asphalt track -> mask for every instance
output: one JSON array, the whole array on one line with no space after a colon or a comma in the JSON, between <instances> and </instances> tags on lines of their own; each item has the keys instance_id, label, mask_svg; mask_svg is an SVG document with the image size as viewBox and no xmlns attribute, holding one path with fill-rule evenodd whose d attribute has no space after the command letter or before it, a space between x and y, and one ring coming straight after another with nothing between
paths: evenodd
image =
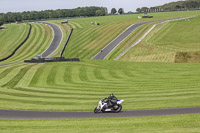
<instances>
[{"instance_id":1,"label":"asphalt track","mask_svg":"<svg viewBox=\"0 0 200 133\"><path fill-rule=\"evenodd\" d=\"M121 117L135 117L154 116L172 115L189 114L199 114L200 112L200 107L193 107L191 108L178 108L162 109L144 110L127 111L123 111L120 113L105 113L95 114L92 112L71 112L65 111L67 112L55 111L26 111L8 110L0 110L0 119L60 119L71 118L75 119L84 118L94 118Z\"/></svg>"},{"instance_id":2,"label":"asphalt track","mask_svg":"<svg viewBox=\"0 0 200 133\"><path fill-rule=\"evenodd\" d=\"M101 60L103 59L116 47L126 38L134 31L139 27L143 25L148 23L157 22L158 20L154 21L147 21L135 24L134 24L129 27L122 33L110 43L105 47L94 57L92 58L94 59Z\"/></svg>"},{"instance_id":3,"label":"asphalt track","mask_svg":"<svg viewBox=\"0 0 200 133\"><path fill-rule=\"evenodd\" d=\"M63 35L61 29L60 30L59 26L56 25L51 23L45 22L41 22L41 23L49 25L53 30L54 32L54 36L53 40L50 45L47 49L46 51L41 54L42 58L48 57L50 55L58 48L62 40Z\"/></svg>"}]
</instances>

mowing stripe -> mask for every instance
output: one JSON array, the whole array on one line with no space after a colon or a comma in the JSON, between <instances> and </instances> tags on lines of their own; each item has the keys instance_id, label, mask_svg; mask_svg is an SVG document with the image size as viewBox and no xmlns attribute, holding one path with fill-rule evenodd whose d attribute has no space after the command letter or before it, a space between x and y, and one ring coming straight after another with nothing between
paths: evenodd
<instances>
[{"instance_id":1,"label":"mowing stripe","mask_svg":"<svg viewBox=\"0 0 200 133\"><path fill-rule=\"evenodd\" d=\"M11 88L15 87L17 84L22 78L26 73L32 66L28 66L26 67L21 69L18 74L14 77L12 78L14 79L12 79L8 82L6 84L2 85L2 87L6 87Z\"/></svg>"},{"instance_id":2,"label":"mowing stripe","mask_svg":"<svg viewBox=\"0 0 200 133\"><path fill-rule=\"evenodd\" d=\"M0 63L2 61L4 61L8 59L13 56L22 45L27 41L29 37L31 32L32 26L33 25L29 24L30 26L29 32L27 36L23 42L13 51L10 55L2 59L0 59Z\"/></svg>"}]
</instances>

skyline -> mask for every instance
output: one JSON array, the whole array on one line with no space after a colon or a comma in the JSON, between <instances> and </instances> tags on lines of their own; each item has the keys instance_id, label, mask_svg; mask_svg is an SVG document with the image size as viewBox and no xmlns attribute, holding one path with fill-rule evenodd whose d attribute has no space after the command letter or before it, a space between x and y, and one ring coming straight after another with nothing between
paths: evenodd
<instances>
[{"instance_id":1,"label":"skyline","mask_svg":"<svg viewBox=\"0 0 200 133\"><path fill-rule=\"evenodd\" d=\"M29 0L29 2L26 1L28 0L19 0L16 2L12 0L1 0L0 11L0 13L13 12L33 11L49 10L64 9L71 9L79 7L92 6L99 6L106 7L108 8L108 12L110 12L111 8L115 8L118 10L119 8L123 8L125 11L126 12L130 11L135 12L136 9L140 7L150 7L162 5L166 3L177 1L179 0L164 0L160 1L156 0L142 0L138 1L128 0L123 0L123 2L120 0L77 0L73 1L65 0L55 0L57 1L49 0Z\"/></svg>"}]
</instances>

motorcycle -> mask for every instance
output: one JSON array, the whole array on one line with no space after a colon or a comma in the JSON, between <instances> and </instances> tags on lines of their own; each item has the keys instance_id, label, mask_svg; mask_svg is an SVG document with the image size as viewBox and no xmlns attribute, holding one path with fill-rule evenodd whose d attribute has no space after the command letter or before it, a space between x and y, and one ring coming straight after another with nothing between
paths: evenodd
<instances>
[{"instance_id":1,"label":"motorcycle","mask_svg":"<svg viewBox=\"0 0 200 133\"><path fill-rule=\"evenodd\" d=\"M114 104L112 104L114 105L109 107L107 101L106 103L105 99L103 99L99 101L98 106L94 109L94 113L101 113L102 112L103 113L108 112L119 113L122 109L122 105L120 105L124 102L123 98L122 100L116 100Z\"/></svg>"}]
</instances>

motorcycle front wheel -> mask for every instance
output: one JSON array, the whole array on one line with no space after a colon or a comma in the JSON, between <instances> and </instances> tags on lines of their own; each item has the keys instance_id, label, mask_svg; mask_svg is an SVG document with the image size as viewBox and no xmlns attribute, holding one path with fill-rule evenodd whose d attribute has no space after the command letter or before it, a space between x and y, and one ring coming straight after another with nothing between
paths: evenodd
<instances>
[{"instance_id":1,"label":"motorcycle front wheel","mask_svg":"<svg viewBox=\"0 0 200 133\"><path fill-rule=\"evenodd\" d=\"M116 113L117 113L121 112L122 108L122 105L119 104L117 109L113 111Z\"/></svg>"},{"instance_id":2,"label":"motorcycle front wheel","mask_svg":"<svg viewBox=\"0 0 200 133\"><path fill-rule=\"evenodd\" d=\"M94 110L94 113L100 113L102 111L96 107Z\"/></svg>"}]
</instances>

